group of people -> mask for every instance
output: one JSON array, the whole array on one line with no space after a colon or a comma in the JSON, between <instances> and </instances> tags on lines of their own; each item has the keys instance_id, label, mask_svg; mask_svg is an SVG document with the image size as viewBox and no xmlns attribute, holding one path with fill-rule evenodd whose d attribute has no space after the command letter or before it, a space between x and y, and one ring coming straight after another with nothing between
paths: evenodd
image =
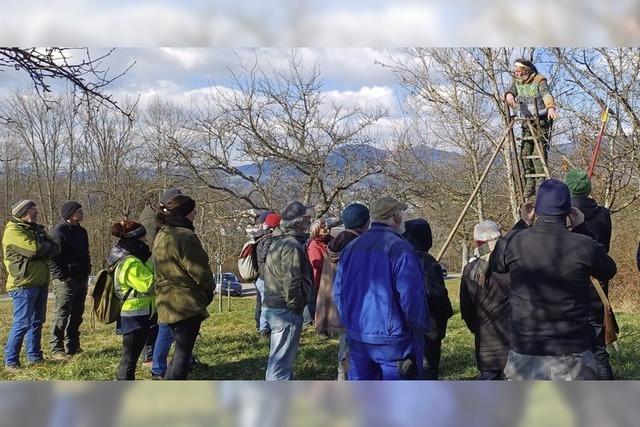
<instances>
[{"instance_id":1,"label":"group of people","mask_svg":"<svg viewBox=\"0 0 640 427\"><path fill-rule=\"evenodd\" d=\"M117 240L105 264L113 273L115 294L122 302L122 308L116 322L116 333L122 336L122 355L117 374L117 380L133 380L140 355L145 349L145 361L151 366L153 379L185 379L194 360L192 352L202 321L209 316L207 307L213 299L215 284L208 256L194 231L193 220L196 210L196 202L176 189L169 189L161 196L159 204L146 206L139 222L126 219L111 225L111 233ZM51 340L51 360L63 360L81 352L79 327L82 323L91 265L87 232L80 224L83 219L82 205L74 201L65 202L61 208L61 221L48 234L38 222L38 208L32 200L22 200L12 205L12 216L5 228L2 243L8 278L6 286L13 303L13 321L5 349L5 370L16 373L20 368L19 355L25 337L27 362L32 365L42 362L41 333L46 312L49 287L51 283L56 301ZM167 359L171 345L176 342L172 362L168 368Z\"/></svg>"},{"instance_id":2,"label":"group of people","mask_svg":"<svg viewBox=\"0 0 640 427\"><path fill-rule=\"evenodd\" d=\"M453 313L440 266L429 253L432 243L430 226L425 219L406 219L407 205L389 196L373 201L369 207L356 203L348 205L340 215L345 229L332 236L323 220L316 220L310 228L312 212L300 202L289 203L282 211L280 225L272 229L268 224L257 235L258 244L269 246L261 258L260 308L255 312L264 316L257 326L263 336L270 336L270 350L266 380L285 380L294 378L293 369L307 305L315 307L314 323L318 333L339 338L337 375L340 380L435 379L439 377L441 343L445 336L448 320ZM460 309L462 318L474 336L478 378L484 380L523 379L614 379L605 341L604 305L590 279L598 280L606 295L609 281L616 275L616 264L608 254L611 235L610 212L590 197L591 181L583 170L571 170L564 181L546 179L538 188L535 203L525 203L521 210L521 219L505 236L497 223L486 219L474 227L475 255L464 269L460 286Z\"/></svg>"},{"instance_id":3,"label":"group of people","mask_svg":"<svg viewBox=\"0 0 640 427\"><path fill-rule=\"evenodd\" d=\"M453 311L440 265L429 253L433 243L429 223L423 219L407 219L407 205L391 197L381 197L367 206L356 202L346 206L339 217L344 228L333 234L328 220L312 220L314 209L297 201L286 204L280 212L262 212L256 219L261 229L254 234L257 269L256 329L270 344L266 380L292 380L301 333L305 324L313 324L320 335L338 338L337 371L338 380L435 379L439 378L441 347ZM584 171L572 170L563 182L548 178L538 188L535 203L524 203L520 220L505 236L497 223L487 220L474 226L475 256L463 270L460 288L460 312L474 338L479 379L614 379L604 339L604 307L590 280L597 279L606 293L617 266L608 253L611 236L611 213L590 197L591 181ZM122 356L116 378L133 380L140 356L151 365L153 379L185 379L194 360L193 348L216 286L207 254L194 231L195 201L174 188L162 194L159 204L146 206L139 221L125 220L112 224L111 233L117 240L105 264L113 271L115 294L123 301L115 332L122 336ZM48 234L38 222L38 208L32 200L22 200L14 204L2 238L4 261L8 273L7 288L13 302L13 321L5 348L5 370L20 370L19 355L25 337L27 362L34 365L44 360L40 340L50 282L56 299L50 344L52 359L65 359L81 352L79 328L82 322L91 264L87 232L80 224L83 219L82 205L72 200L61 205L61 221ZM173 362L167 367L167 356L175 341Z\"/></svg>"}]
</instances>

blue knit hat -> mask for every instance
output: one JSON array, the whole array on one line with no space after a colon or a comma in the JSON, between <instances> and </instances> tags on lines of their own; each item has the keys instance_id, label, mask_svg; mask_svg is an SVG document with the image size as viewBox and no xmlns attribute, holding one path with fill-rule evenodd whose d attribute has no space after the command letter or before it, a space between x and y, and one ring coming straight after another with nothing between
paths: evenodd
<instances>
[{"instance_id":1,"label":"blue knit hat","mask_svg":"<svg viewBox=\"0 0 640 427\"><path fill-rule=\"evenodd\" d=\"M535 214L541 216L567 216L571 210L571 198L568 186L562 182L554 179L548 179L543 182L538 189L535 205Z\"/></svg>"},{"instance_id":2,"label":"blue knit hat","mask_svg":"<svg viewBox=\"0 0 640 427\"><path fill-rule=\"evenodd\" d=\"M345 228L350 229L359 228L365 225L369 221L370 217L369 209L365 206L361 204L357 203L352 203L343 209L341 214L341 218L343 222Z\"/></svg>"}]
</instances>

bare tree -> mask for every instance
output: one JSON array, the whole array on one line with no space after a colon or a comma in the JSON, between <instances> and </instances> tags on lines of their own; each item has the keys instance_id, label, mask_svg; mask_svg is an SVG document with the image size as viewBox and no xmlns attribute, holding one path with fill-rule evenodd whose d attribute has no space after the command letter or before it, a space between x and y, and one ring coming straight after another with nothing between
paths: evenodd
<instances>
[{"instance_id":1,"label":"bare tree","mask_svg":"<svg viewBox=\"0 0 640 427\"><path fill-rule=\"evenodd\" d=\"M329 105L322 94L322 82L317 66L305 71L299 58L291 55L288 71L268 75L256 66L244 66L241 74L232 74L232 89L220 89L213 87L203 107L196 111L192 128L194 132L188 139L175 141L173 147L187 167L204 183L213 189L244 201L249 208L270 208L294 197L316 205L318 217L327 212L340 194L382 171L381 160L371 148L378 143L379 137L373 127L387 112L379 108L365 110L355 102L351 105ZM252 164L253 172L240 167L241 163Z\"/></svg>"},{"instance_id":2,"label":"bare tree","mask_svg":"<svg viewBox=\"0 0 640 427\"><path fill-rule=\"evenodd\" d=\"M57 79L67 81L73 89L74 93L78 91L83 97L87 97L99 105L107 106L128 116L132 110L122 109L112 97L104 92L105 87L126 73L135 63L130 64L127 68L118 74L113 76L109 75L110 69L105 62L115 49L109 50L105 53L95 57L91 55L90 49L84 48L63 48L59 47L37 48L0 47L0 68L11 68L25 72L29 75L38 94L47 106L54 101L46 96L52 92L50 81Z\"/></svg>"}]
</instances>

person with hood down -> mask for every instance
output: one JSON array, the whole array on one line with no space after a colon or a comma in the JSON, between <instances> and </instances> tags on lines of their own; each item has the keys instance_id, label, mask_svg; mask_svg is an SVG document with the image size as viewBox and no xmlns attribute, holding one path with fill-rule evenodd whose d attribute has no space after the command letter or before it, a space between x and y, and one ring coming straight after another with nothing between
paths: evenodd
<instances>
[{"instance_id":1,"label":"person with hood down","mask_svg":"<svg viewBox=\"0 0 640 427\"><path fill-rule=\"evenodd\" d=\"M550 92L546 77L539 73L536 67L531 61L524 59L517 59L514 64L514 77L512 85L505 95L505 100L509 106L514 107L518 106L520 118L532 119L532 126L538 140L542 147L543 155L546 161L553 121L557 118L554 98ZM540 159L532 159L528 157L536 154L531 132L527 122L522 122L521 156L525 174L544 174L544 170ZM544 178L526 177L525 182L525 199L536 194L536 184L540 184Z\"/></svg>"},{"instance_id":2,"label":"person with hood down","mask_svg":"<svg viewBox=\"0 0 640 427\"><path fill-rule=\"evenodd\" d=\"M523 215L524 222L533 226L513 230L498 242L490 257L490 268L493 272L508 273L510 281L511 329L510 350L504 372L507 379L526 380L592 380L597 378L595 362L592 352L592 331L588 321L591 310L590 301L591 277L604 281L612 279L617 272L616 265L603 246L594 240L584 222L584 216L578 208L572 208L569 189L564 183L554 179L548 179L540 186L534 207L535 223L532 215ZM567 230L567 217L573 230Z\"/></svg>"},{"instance_id":3,"label":"person with hood down","mask_svg":"<svg viewBox=\"0 0 640 427\"><path fill-rule=\"evenodd\" d=\"M424 271L412 245L403 238L406 211L408 206L391 197L383 197L372 202L370 210L372 223L368 230L344 248L339 261L334 280L333 296L343 324L347 332L350 353L349 360L349 380L397 380L418 379L421 375L424 353L424 335L428 328L427 294L424 285Z\"/></svg>"},{"instance_id":4,"label":"person with hood down","mask_svg":"<svg viewBox=\"0 0 640 427\"><path fill-rule=\"evenodd\" d=\"M175 341L175 349L172 366L165 374L165 379L182 380L187 378L190 363L194 346L202 321L209 317L207 306L212 302L216 285L208 256L194 230L193 220L196 212L196 202L186 195L177 195L165 204L161 204L157 217L159 229L154 242L153 252L157 286L158 322L168 324Z\"/></svg>"},{"instance_id":5,"label":"person with hood down","mask_svg":"<svg viewBox=\"0 0 640 427\"><path fill-rule=\"evenodd\" d=\"M114 269L114 287L116 295L123 301L121 312L116 323L116 333L123 336L123 352L117 375L117 380L134 380L137 362L142 352L151 329L157 322L156 312L154 278L153 267L150 261L151 252L146 242L146 229L142 224L128 219L112 224L111 234L119 239L112 249L107 262L108 267Z\"/></svg>"},{"instance_id":6,"label":"person with hood down","mask_svg":"<svg viewBox=\"0 0 640 427\"><path fill-rule=\"evenodd\" d=\"M585 215L585 222L594 239L603 246L609 253L612 228L611 215L609 210L603 206L599 206L593 198L589 197L591 192L591 182L586 171L574 169L568 172L565 181L571 193L571 205L579 209ZM605 343L604 322L604 306L593 285L590 289L591 313L589 321L594 333L594 340L592 350L596 363L597 371L599 380L613 380L613 373ZM608 296L608 281L598 281L605 292Z\"/></svg>"},{"instance_id":7,"label":"person with hood down","mask_svg":"<svg viewBox=\"0 0 640 427\"><path fill-rule=\"evenodd\" d=\"M474 227L474 237L477 247L478 258L466 265L463 271L460 287L460 308L461 316L470 331L474 334L475 342L475 355L477 367L480 373L478 380L500 380L504 379L503 371L506 364L509 351L511 308L509 302L509 275L492 272L489 267L489 259L497 241L501 236L500 225L487 219Z\"/></svg>"},{"instance_id":8,"label":"person with hood down","mask_svg":"<svg viewBox=\"0 0 640 427\"><path fill-rule=\"evenodd\" d=\"M345 247L368 229L370 215L367 207L358 203L352 203L342 210L341 219L345 229L329 242L323 261L318 293L317 304L315 315L315 324L316 330L319 334L329 336L339 335L338 364L338 380L342 381L347 379L349 353L347 342L347 336L341 321L339 313L333 299L333 282L340 256Z\"/></svg>"},{"instance_id":9,"label":"person with hood down","mask_svg":"<svg viewBox=\"0 0 640 427\"><path fill-rule=\"evenodd\" d=\"M425 283L428 299L429 328L425 335L425 348L422 379L435 380L439 379L439 368L441 356L441 343L445 336L448 319L453 316L453 311L444 280L441 266L429 252L432 246L432 235L430 225L425 219L417 218L405 222L405 231L404 236L415 248L425 273Z\"/></svg>"}]
</instances>

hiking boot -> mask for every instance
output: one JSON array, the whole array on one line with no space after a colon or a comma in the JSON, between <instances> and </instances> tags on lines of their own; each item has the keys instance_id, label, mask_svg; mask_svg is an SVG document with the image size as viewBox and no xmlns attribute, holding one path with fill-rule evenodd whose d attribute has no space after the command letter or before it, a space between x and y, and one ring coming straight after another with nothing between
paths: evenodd
<instances>
[{"instance_id":1,"label":"hiking boot","mask_svg":"<svg viewBox=\"0 0 640 427\"><path fill-rule=\"evenodd\" d=\"M14 365L5 365L4 370L5 368L5 372L12 374L18 373L21 369L21 366L18 364Z\"/></svg>"},{"instance_id":2,"label":"hiking boot","mask_svg":"<svg viewBox=\"0 0 640 427\"><path fill-rule=\"evenodd\" d=\"M157 375L155 374L151 376L151 380L157 380L155 381L160 380L158 381L164 380L164 376L162 375L157 374Z\"/></svg>"},{"instance_id":3,"label":"hiking boot","mask_svg":"<svg viewBox=\"0 0 640 427\"><path fill-rule=\"evenodd\" d=\"M38 359L33 361L28 361L27 364L29 366L37 365L41 364L45 362L45 359L43 358Z\"/></svg>"},{"instance_id":4,"label":"hiking boot","mask_svg":"<svg viewBox=\"0 0 640 427\"><path fill-rule=\"evenodd\" d=\"M72 356L65 353L59 352L53 352L50 357L51 360L59 361L63 361L67 360Z\"/></svg>"}]
</instances>

